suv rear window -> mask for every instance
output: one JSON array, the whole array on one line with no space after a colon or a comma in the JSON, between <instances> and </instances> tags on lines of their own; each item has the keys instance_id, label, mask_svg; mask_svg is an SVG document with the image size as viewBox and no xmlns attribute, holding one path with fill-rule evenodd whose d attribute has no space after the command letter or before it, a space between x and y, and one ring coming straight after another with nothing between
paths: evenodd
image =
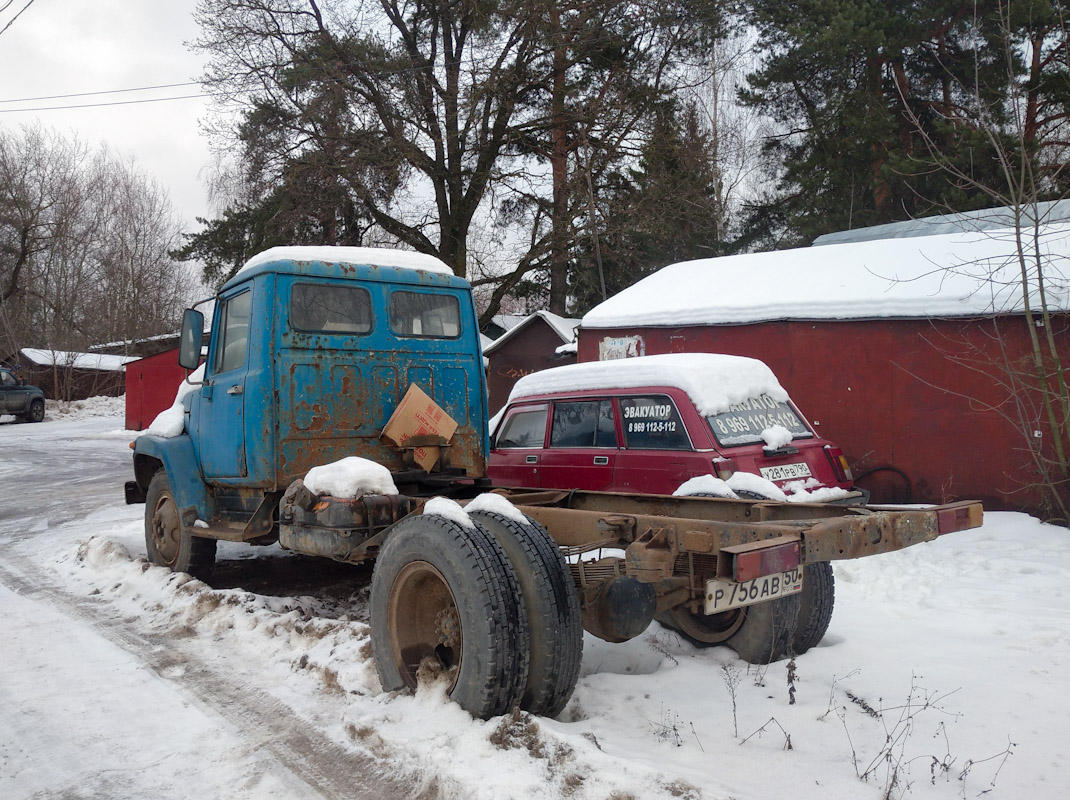
<instances>
[{"instance_id":1,"label":"suv rear window","mask_svg":"<svg viewBox=\"0 0 1070 800\"><path fill-rule=\"evenodd\" d=\"M504 422L496 438L495 448L541 448L543 445L546 425L547 407L543 405L526 408L510 415Z\"/></svg>"},{"instance_id":2,"label":"suv rear window","mask_svg":"<svg viewBox=\"0 0 1070 800\"><path fill-rule=\"evenodd\" d=\"M616 448L617 442L611 400L591 400L592 401L556 402L554 408L550 446L562 448L571 447L597 447Z\"/></svg>"},{"instance_id":3,"label":"suv rear window","mask_svg":"<svg viewBox=\"0 0 1070 800\"><path fill-rule=\"evenodd\" d=\"M661 395L621 398L619 402L626 445L629 449L693 450L691 443L676 407L670 397Z\"/></svg>"},{"instance_id":4,"label":"suv rear window","mask_svg":"<svg viewBox=\"0 0 1070 800\"><path fill-rule=\"evenodd\" d=\"M459 304L456 296L444 294L422 293L402 291L396 291L391 294L390 305L390 328L396 335L404 337L437 338L457 338L460 334Z\"/></svg>"},{"instance_id":5,"label":"suv rear window","mask_svg":"<svg viewBox=\"0 0 1070 800\"><path fill-rule=\"evenodd\" d=\"M736 446L762 442L761 432L778 424L791 431L793 439L810 438L814 435L787 402L775 400L768 395L763 394L758 397L730 406L729 410L707 418L713 432L718 442L725 446Z\"/></svg>"}]
</instances>

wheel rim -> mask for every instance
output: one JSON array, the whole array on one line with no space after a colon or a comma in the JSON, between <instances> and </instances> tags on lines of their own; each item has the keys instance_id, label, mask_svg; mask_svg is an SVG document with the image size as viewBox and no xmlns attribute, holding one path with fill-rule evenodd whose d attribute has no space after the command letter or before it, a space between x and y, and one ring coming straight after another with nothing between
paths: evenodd
<instances>
[{"instance_id":1,"label":"wheel rim","mask_svg":"<svg viewBox=\"0 0 1070 800\"><path fill-rule=\"evenodd\" d=\"M43 404L37 403L33 403L31 407L31 417L34 422L38 422L44 419L44 408Z\"/></svg>"},{"instance_id":2,"label":"wheel rim","mask_svg":"<svg viewBox=\"0 0 1070 800\"><path fill-rule=\"evenodd\" d=\"M429 562L417 561L408 564L399 572L390 590L388 613L388 626L392 658L408 688L417 688L419 669L430 667L449 676L449 691L453 690L462 656L462 629L456 601L443 575Z\"/></svg>"},{"instance_id":3,"label":"wheel rim","mask_svg":"<svg viewBox=\"0 0 1070 800\"><path fill-rule=\"evenodd\" d=\"M746 612L745 608L736 609L712 615L696 615L684 607L671 610L670 615L672 620L679 630L696 640L709 644L716 644L723 643L739 630L745 618Z\"/></svg>"},{"instance_id":4,"label":"wheel rim","mask_svg":"<svg viewBox=\"0 0 1070 800\"><path fill-rule=\"evenodd\" d=\"M172 566L176 563L181 542L181 525L176 506L169 495L164 494L159 499L154 510L152 520L152 534L154 547L164 565Z\"/></svg>"}]
</instances>

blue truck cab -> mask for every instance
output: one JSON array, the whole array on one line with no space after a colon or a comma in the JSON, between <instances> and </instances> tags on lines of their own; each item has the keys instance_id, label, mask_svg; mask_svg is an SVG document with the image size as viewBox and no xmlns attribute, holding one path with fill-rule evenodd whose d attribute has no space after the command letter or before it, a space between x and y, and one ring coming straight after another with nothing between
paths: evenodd
<instances>
[{"instance_id":1,"label":"blue truck cab","mask_svg":"<svg viewBox=\"0 0 1070 800\"><path fill-rule=\"evenodd\" d=\"M208 345L202 343L204 318L199 310L185 312L179 359L189 369L203 357L203 368L186 380L196 385L183 398L184 427L178 436L141 435L134 444L134 481L127 484L127 502L151 501L150 483L160 473L180 522L176 536L269 543L277 538L278 503L287 487L313 467L357 455L389 467L399 491L408 496L448 495L486 486L487 394L477 322L470 285L433 256L401 251L365 248L304 247L271 249L251 259L216 295ZM379 436L410 385L417 385L459 424L431 471L415 466L411 448L399 448Z\"/></svg>"}]
</instances>

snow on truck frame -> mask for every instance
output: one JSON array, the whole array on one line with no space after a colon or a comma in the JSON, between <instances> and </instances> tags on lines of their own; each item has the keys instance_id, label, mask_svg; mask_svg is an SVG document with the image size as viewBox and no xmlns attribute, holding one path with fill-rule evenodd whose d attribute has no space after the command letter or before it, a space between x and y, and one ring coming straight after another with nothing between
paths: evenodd
<instances>
[{"instance_id":1,"label":"snow on truck frame","mask_svg":"<svg viewBox=\"0 0 1070 800\"><path fill-rule=\"evenodd\" d=\"M435 258L407 252L356 248L275 248L252 259L218 292L205 362L183 385L175 404L134 442L134 480L126 484L127 503L145 503L146 547L151 562L203 578L211 574L217 540L280 545L293 551L354 563L375 560L371 591L371 639L382 687L387 691L413 688L423 676L444 675L452 698L476 717L491 717L516 707L551 717L563 710L578 679L583 630L614 643L639 636L655 618L701 645L726 644L750 662L766 662L805 652L823 637L834 607L831 561L893 551L981 524L982 506L972 502L909 510L714 498L527 489L493 489L485 473L488 449L486 387L471 287ZM419 386L457 427L447 436L419 431L399 445L380 434L412 386ZM204 319L192 308L184 317L179 363L191 370L200 364Z\"/></svg>"}]
</instances>

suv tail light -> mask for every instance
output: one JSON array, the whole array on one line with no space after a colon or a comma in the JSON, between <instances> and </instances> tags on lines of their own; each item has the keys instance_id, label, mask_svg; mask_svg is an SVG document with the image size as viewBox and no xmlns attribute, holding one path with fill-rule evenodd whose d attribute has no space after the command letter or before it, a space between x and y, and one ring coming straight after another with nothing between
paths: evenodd
<instances>
[{"instance_id":1,"label":"suv tail light","mask_svg":"<svg viewBox=\"0 0 1070 800\"><path fill-rule=\"evenodd\" d=\"M720 457L714 457L712 463L715 475L720 479L726 481L731 478L735 471L733 460Z\"/></svg>"},{"instance_id":2,"label":"suv tail light","mask_svg":"<svg viewBox=\"0 0 1070 800\"><path fill-rule=\"evenodd\" d=\"M843 482L853 482L853 474L851 469L845 456L840 448L830 445L825 445L824 450L837 477L838 481Z\"/></svg>"}]
</instances>

